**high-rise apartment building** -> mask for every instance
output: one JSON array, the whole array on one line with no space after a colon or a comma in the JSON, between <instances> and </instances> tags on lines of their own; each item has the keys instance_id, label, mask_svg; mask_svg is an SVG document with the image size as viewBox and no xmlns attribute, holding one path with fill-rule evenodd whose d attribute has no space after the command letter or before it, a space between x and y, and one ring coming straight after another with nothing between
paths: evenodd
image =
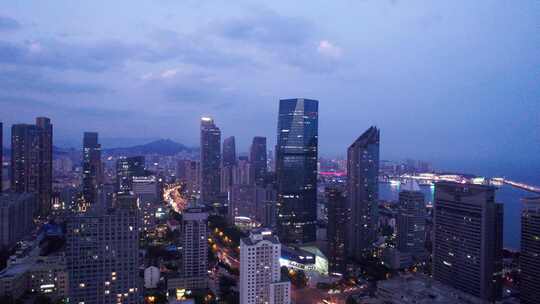
<instances>
[{"instance_id":1,"label":"high-rise apartment building","mask_svg":"<svg viewBox=\"0 0 540 304\"><path fill-rule=\"evenodd\" d=\"M348 148L347 163L347 171L348 177L347 182L348 202L351 213L351 218L349 223L348 246L348 255L359 258L370 249L377 236L378 220L378 185L379 163L379 151L380 131L375 127L371 127L355 140L352 145Z\"/></svg>"},{"instance_id":2,"label":"high-rise apartment building","mask_svg":"<svg viewBox=\"0 0 540 304\"><path fill-rule=\"evenodd\" d=\"M240 304L256 304L260 303L281 304L286 304L290 303L290 282L285 282L281 280L280 265L279 259L281 254L281 245L278 238L272 234L271 230L261 229L256 229L251 232L249 237L241 239L240 246L240 280L239 284L240 292Z\"/></svg>"},{"instance_id":3,"label":"high-rise apartment building","mask_svg":"<svg viewBox=\"0 0 540 304\"><path fill-rule=\"evenodd\" d=\"M276 166L277 190L278 194L277 203L278 214L277 219L278 234L283 243L304 243L316 241L317 199L317 166L318 144L318 101L314 100L298 98L280 100L277 135Z\"/></svg>"},{"instance_id":4,"label":"high-rise apartment building","mask_svg":"<svg viewBox=\"0 0 540 304\"><path fill-rule=\"evenodd\" d=\"M342 189L337 186L328 186L325 190L328 214L328 223L327 234L329 254L328 259L330 273L339 273L343 274L346 269L346 260L347 256L346 247L347 227L349 215L347 207L347 201Z\"/></svg>"},{"instance_id":5,"label":"high-rise apartment building","mask_svg":"<svg viewBox=\"0 0 540 304\"><path fill-rule=\"evenodd\" d=\"M84 200L91 204L97 203L99 189L102 184L102 176L101 153L101 146L98 142L98 133L94 132L85 132L83 138L83 161L82 168L83 166L82 179L82 192Z\"/></svg>"},{"instance_id":6,"label":"high-rise apartment building","mask_svg":"<svg viewBox=\"0 0 540 304\"><path fill-rule=\"evenodd\" d=\"M252 143L250 149L250 157L249 159L250 163L250 167L252 171L251 177L254 184L259 185L264 185L267 172L267 158L266 141L266 137L257 136L253 138Z\"/></svg>"},{"instance_id":7,"label":"high-rise apartment building","mask_svg":"<svg viewBox=\"0 0 540 304\"><path fill-rule=\"evenodd\" d=\"M168 284L177 288L189 290L202 290L208 288L208 213L202 209L193 207L185 209L182 215L181 233L182 235L182 261L181 270L176 278L170 278Z\"/></svg>"},{"instance_id":8,"label":"high-rise apartment building","mask_svg":"<svg viewBox=\"0 0 540 304\"><path fill-rule=\"evenodd\" d=\"M527 198L523 200L523 208L521 218L521 240L520 267L521 271L520 296L520 302L524 304L530 304L537 303L540 298L540 197L534 198Z\"/></svg>"},{"instance_id":9,"label":"high-rise apartment building","mask_svg":"<svg viewBox=\"0 0 540 304\"><path fill-rule=\"evenodd\" d=\"M220 169L221 165L221 131L215 124L212 118L206 117L201 118L200 135L200 163L201 169L200 182L201 200L206 203L219 203L219 199L221 188L220 184L221 180L221 173Z\"/></svg>"},{"instance_id":10,"label":"high-rise apartment building","mask_svg":"<svg viewBox=\"0 0 540 304\"><path fill-rule=\"evenodd\" d=\"M410 253L414 261L421 261L426 257L425 246L425 242L426 236L425 232L426 214L426 207L424 199L424 195L418 185L415 181L411 181L405 184L402 184L399 195L399 204L398 213L396 218L397 230L397 249L401 252L406 253Z\"/></svg>"},{"instance_id":11,"label":"high-rise apartment building","mask_svg":"<svg viewBox=\"0 0 540 304\"><path fill-rule=\"evenodd\" d=\"M142 283L139 273L139 239L140 217L135 196L127 194L118 194L115 208L106 210L100 209L74 216L67 222L66 254L69 276L69 294L70 302L87 304L108 303L142 303Z\"/></svg>"},{"instance_id":12,"label":"high-rise apartment building","mask_svg":"<svg viewBox=\"0 0 540 304\"><path fill-rule=\"evenodd\" d=\"M433 266L433 279L486 301L495 301L501 297L502 289L502 240L503 218L503 205L495 202L495 188L490 186L447 182L438 182L435 187L434 216Z\"/></svg>"},{"instance_id":13,"label":"high-rise apartment building","mask_svg":"<svg viewBox=\"0 0 540 304\"><path fill-rule=\"evenodd\" d=\"M35 125L25 124L14 124L12 127L12 147L11 166L12 170L11 179L11 188L16 192L34 192L38 195L39 208L41 214L47 214L50 209L52 193L52 147L53 127L48 118L38 117Z\"/></svg>"}]
</instances>

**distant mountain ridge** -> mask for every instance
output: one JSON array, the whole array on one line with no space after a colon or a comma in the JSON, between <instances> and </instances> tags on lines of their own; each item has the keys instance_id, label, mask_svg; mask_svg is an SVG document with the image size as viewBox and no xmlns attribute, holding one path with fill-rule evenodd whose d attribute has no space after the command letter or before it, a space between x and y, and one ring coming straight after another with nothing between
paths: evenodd
<instances>
[{"instance_id":1,"label":"distant mountain ridge","mask_svg":"<svg viewBox=\"0 0 540 304\"><path fill-rule=\"evenodd\" d=\"M103 154L110 155L120 155L131 156L138 155L155 154L169 156L174 155L180 153L192 153L198 151L198 148L188 147L182 144L176 142L170 139L158 139L160 140L153 141L146 144L138 145L130 147L103 149Z\"/></svg>"},{"instance_id":2,"label":"distant mountain ridge","mask_svg":"<svg viewBox=\"0 0 540 304\"><path fill-rule=\"evenodd\" d=\"M127 147L111 148L102 150L102 155L117 156L129 156L153 154L168 156L171 156L180 153L195 153L200 150L197 148L189 147L179 143L178 143L170 139L160 139L144 144ZM57 146L53 146L53 154L56 155L80 154L81 153L80 149L59 147ZM5 156L9 157L11 153L10 149L5 147L3 152Z\"/></svg>"}]
</instances>

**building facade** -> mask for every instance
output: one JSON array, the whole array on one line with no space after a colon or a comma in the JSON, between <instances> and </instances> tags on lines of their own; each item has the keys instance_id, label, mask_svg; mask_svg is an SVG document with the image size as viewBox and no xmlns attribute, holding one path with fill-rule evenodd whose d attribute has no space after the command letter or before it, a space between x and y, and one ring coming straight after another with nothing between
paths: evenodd
<instances>
[{"instance_id":1,"label":"building facade","mask_svg":"<svg viewBox=\"0 0 540 304\"><path fill-rule=\"evenodd\" d=\"M301 243L314 242L316 238L317 204L317 167L318 145L318 101L314 100L298 98L280 100L278 122L276 154L276 172L278 197L277 202L277 227L280 240L285 243Z\"/></svg>"},{"instance_id":2,"label":"building facade","mask_svg":"<svg viewBox=\"0 0 540 304\"><path fill-rule=\"evenodd\" d=\"M495 202L495 188L490 186L447 182L438 182L435 187L434 217L433 264L433 279L486 301L494 301L500 298L502 293L502 240L503 218L503 205Z\"/></svg>"},{"instance_id":3,"label":"building facade","mask_svg":"<svg viewBox=\"0 0 540 304\"><path fill-rule=\"evenodd\" d=\"M6 247L8 248L29 235L34 227L33 219L38 210L38 206L37 195L34 193L16 193L7 191L0 194L0 247Z\"/></svg>"},{"instance_id":4,"label":"building facade","mask_svg":"<svg viewBox=\"0 0 540 304\"><path fill-rule=\"evenodd\" d=\"M39 205L40 214L47 214L50 209L52 193L52 147L53 127L48 118L38 117L35 125L25 124L15 124L12 126L11 143L12 150L11 161L11 188L16 192L33 192L37 194Z\"/></svg>"},{"instance_id":5,"label":"building facade","mask_svg":"<svg viewBox=\"0 0 540 304\"><path fill-rule=\"evenodd\" d=\"M145 176L145 156L135 156L133 157L121 157L117 160L116 167L116 192L129 192L133 190L133 177L138 176Z\"/></svg>"},{"instance_id":6,"label":"building facade","mask_svg":"<svg viewBox=\"0 0 540 304\"><path fill-rule=\"evenodd\" d=\"M237 162L236 151L235 136L227 137L223 142L223 153L221 173L221 191L225 193L230 192L231 188L234 183L234 171L236 167Z\"/></svg>"},{"instance_id":7,"label":"building facade","mask_svg":"<svg viewBox=\"0 0 540 304\"><path fill-rule=\"evenodd\" d=\"M69 275L69 294L70 302L90 304L99 303L140 303L142 299L142 283L139 273L140 262L139 257L140 217L136 198L132 195L122 194L117 197L117 202L114 209L98 210L74 216L67 222L66 256Z\"/></svg>"},{"instance_id":8,"label":"building facade","mask_svg":"<svg viewBox=\"0 0 540 304\"><path fill-rule=\"evenodd\" d=\"M98 141L98 133L94 132L85 132L83 136L83 161L82 184L83 192L82 190L83 197L88 203L93 204L97 203L99 190L102 184L102 175L101 152L101 146Z\"/></svg>"},{"instance_id":9,"label":"building facade","mask_svg":"<svg viewBox=\"0 0 540 304\"><path fill-rule=\"evenodd\" d=\"M540 211L540 197L528 198L523 200L523 209L521 217L521 243L520 266L521 271L520 298L521 303L526 304L530 304L537 303L540 298Z\"/></svg>"},{"instance_id":10,"label":"building facade","mask_svg":"<svg viewBox=\"0 0 540 304\"><path fill-rule=\"evenodd\" d=\"M399 197L399 204L398 213L396 218L397 234L397 249L403 253L410 253L414 261L423 261L426 255L425 244L426 236L425 232L426 220L426 208L424 196L416 182L412 181L401 186Z\"/></svg>"},{"instance_id":11,"label":"building facade","mask_svg":"<svg viewBox=\"0 0 540 304\"><path fill-rule=\"evenodd\" d=\"M241 239L240 246L240 304L282 303L286 304L290 303L290 282L285 282L281 280L280 264L281 245L277 237L272 235L270 230L257 229L251 232L249 237Z\"/></svg>"},{"instance_id":12,"label":"building facade","mask_svg":"<svg viewBox=\"0 0 540 304\"><path fill-rule=\"evenodd\" d=\"M346 198L344 195L343 190L335 186L330 186L325 189L325 194L327 203L328 217L328 228L327 232L329 261L329 271L332 273L344 273L346 269L346 260L347 256L346 247L347 227L349 215Z\"/></svg>"},{"instance_id":13,"label":"building facade","mask_svg":"<svg viewBox=\"0 0 540 304\"><path fill-rule=\"evenodd\" d=\"M182 225L182 269L181 276L183 283L182 287L188 290L199 290L208 288L208 213L204 212L201 208L187 208L183 214Z\"/></svg>"},{"instance_id":14,"label":"building facade","mask_svg":"<svg viewBox=\"0 0 540 304\"><path fill-rule=\"evenodd\" d=\"M348 244L348 254L353 257L359 258L370 249L377 236L378 220L378 185L379 163L379 153L380 131L375 127L370 127L348 148L347 161L347 172L348 176L347 183L349 209L351 210L351 217L349 225Z\"/></svg>"},{"instance_id":15,"label":"building facade","mask_svg":"<svg viewBox=\"0 0 540 304\"><path fill-rule=\"evenodd\" d=\"M204 117L201 118L200 135L200 164L201 168L200 183L200 197L203 202L215 204L220 202L219 198L221 191L221 130L216 126L212 118Z\"/></svg>"},{"instance_id":16,"label":"building facade","mask_svg":"<svg viewBox=\"0 0 540 304\"><path fill-rule=\"evenodd\" d=\"M266 141L266 137L257 136L253 138L252 143L250 149L250 156L249 160L251 165L250 168L252 172L251 176L253 184L260 185L264 185L267 173L267 158Z\"/></svg>"}]
</instances>

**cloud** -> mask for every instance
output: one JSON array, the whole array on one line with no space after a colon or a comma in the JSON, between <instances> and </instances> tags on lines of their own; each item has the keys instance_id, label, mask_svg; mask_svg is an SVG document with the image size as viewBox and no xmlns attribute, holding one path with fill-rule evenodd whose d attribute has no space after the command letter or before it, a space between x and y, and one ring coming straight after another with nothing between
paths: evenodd
<instances>
[{"instance_id":1,"label":"cloud","mask_svg":"<svg viewBox=\"0 0 540 304\"><path fill-rule=\"evenodd\" d=\"M299 45L304 43L313 35L314 27L312 24L301 18L284 16L269 10L259 10L252 12L251 17L232 19L215 24L215 27L223 37L230 39L253 42L266 45L271 47L273 44L288 45Z\"/></svg>"},{"instance_id":2,"label":"cloud","mask_svg":"<svg viewBox=\"0 0 540 304\"><path fill-rule=\"evenodd\" d=\"M169 30L155 30L149 35L150 42L143 47L139 48L140 52L137 59L153 63L173 60L178 61L184 64L191 64L206 67L218 68L236 66L257 65L250 57L245 56L241 51L226 44L222 44L211 37L210 33L198 31L188 34L181 34L175 31Z\"/></svg>"},{"instance_id":3,"label":"cloud","mask_svg":"<svg viewBox=\"0 0 540 304\"><path fill-rule=\"evenodd\" d=\"M17 69L0 69L0 90L3 92L14 92L27 94L28 93L51 94L103 94L111 92L110 89L100 85L94 84L69 81L56 81L37 72L19 68Z\"/></svg>"},{"instance_id":4,"label":"cloud","mask_svg":"<svg viewBox=\"0 0 540 304\"><path fill-rule=\"evenodd\" d=\"M0 31L10 31L19 29L21 27L20 23L16 20L12 18L4 16L0 16Z\"/></svg>"},{"instance_id":5,"label":"cloud","mask_svg":"<svg viewBox=\"0 0 540 304\"><path fill-rule=\"evenodd\" d=\"M342 49L336 46L327 40L321 40L317 48L318 53L324 56L325 56L336 59L341 58L342 54Z\"/></svg>"},{"instance_id":6,"label":"cloud","mask_svg":"<svg viewBox=\"0 0 540 304\"><path fill-rule=\"evenodd\" d=\"M4 41L0 41L0 63L25 66L38 67L45 67L57 70L80 70L90 72L99 72L116 67L122 66L126 61L137 53L137 47L128 45L119 41L114 40L91 42L87 44L79 44L67 43L57 40L33 40L20 43Z\"/></svg>"}]
</instances>

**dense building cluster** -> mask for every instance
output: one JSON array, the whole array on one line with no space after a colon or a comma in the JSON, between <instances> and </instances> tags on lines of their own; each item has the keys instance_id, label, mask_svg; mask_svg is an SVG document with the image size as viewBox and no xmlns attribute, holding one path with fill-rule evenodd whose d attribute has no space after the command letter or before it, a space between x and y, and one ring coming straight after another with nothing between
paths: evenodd
<instances>
[{"instance_id":1,"label":"dense building cluster","mask_svg":"<svg viewBox=\"0 0 540 304\"><path fill-rule=\"evenodd\" d=\"M200 118L200 149L177 148L169 141L131 149L107 149L100 144L98 132L85 132L82 137L82 150L53 148L53 126L49 118L38 117L35 124L12 125L10 153L0 153L0 263L0 302L32 301L46 297L53 301L82 304L107 303L254 303L485 303L506 302L537 303L540 298L540 199L526 197L521 218L521 251L519 258L503 249L503 205L497 201L497 186L492 181L462 174L436 173L428 162L409 160L399 163L380 160L381 130L371 126L345 149L346 159L329 159L320 156L318 143L319 101L311 99L296 98L279 100L275 151L269 151L267 137L254 136L246 154L237 150L235 136L228 136L222 141L222 131L212 117ZM399 187L395 201L381 200L381 184ZM425 195L424 188L432 191L432 199ZM2 126L0 122L0 145L2 141Z\"/></svg>"}]
</instances>

